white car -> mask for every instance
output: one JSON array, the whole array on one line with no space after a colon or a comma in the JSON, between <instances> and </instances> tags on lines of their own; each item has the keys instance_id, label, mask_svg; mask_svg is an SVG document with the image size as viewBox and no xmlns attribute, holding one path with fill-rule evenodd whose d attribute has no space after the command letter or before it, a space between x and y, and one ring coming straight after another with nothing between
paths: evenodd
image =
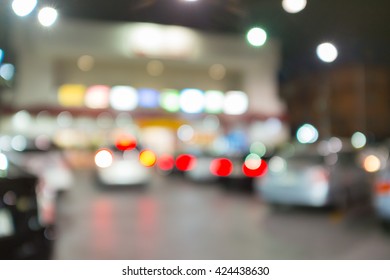
<instances>
[{"instance_id":1,"label":"white car","mask_svg":"<svg viewBox=\"0 0 390 280\"><path fill-rule=\"evenodd\" d=\"M310 206L314 207L335 206L340 208L344 208L352 203L369 200L370 196L370 176L357 162L355 153L351 152L341 152L327 156L321 156L315 153L303 152L288 156L277 155L271 158L269 162L269 171L264 177L256 181L256 188L262 200L272 205Z\"/></svg>"},{"instance_id":2,"label":"white car","mask_svg":"<svg viewBox=\"0 0 390 280\"><path fill-rule=\"evenodd\" d=\"M97 151L95 155L96 174L98 182L102 185L109 186L142 186L150 183L152 176L150 167L143 165L140 160L140 152L136 147L135 149L122 151L116 148L102 148Z\"/></svg>"}]
</instances>

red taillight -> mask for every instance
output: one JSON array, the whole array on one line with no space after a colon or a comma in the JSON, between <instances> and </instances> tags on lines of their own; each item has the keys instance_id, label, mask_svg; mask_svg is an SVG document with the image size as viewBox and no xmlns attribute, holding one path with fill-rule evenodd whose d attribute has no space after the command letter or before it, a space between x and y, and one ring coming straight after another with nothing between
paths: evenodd
<instances>
[{"instance_id":1,"label":"red taillight","mask_svg":"<svg viewBox=\"0 0 390 280\"><path fill-rule=\"evenodd\" d=\"M178 170L183 171L188 171L194 168L196 164L196 160L195 156L188 154L182 154L176 158L176 166Z\"/></svg>"},{"instance_id":2,"label":"red taillight","mask_svg":"<svg viewBox=\"0 0 390 280\"><path fill-rule=\"evenodd\" d=\"M245 175L249 177L260 177L265 175L268 170L268 165L265 160L260 160L260 163L258 167L254 169L252 165L249 165L245 163L242 166L242 170Z\"/></svg>"},{"instance_id":3,"label":"red taillight","mask_svg":"<svg viewBox=\"0 0 390 280\"><path fill-rule=\"evenodd\" d=\"M220 177L228 176L232 173L233 169L233 165L231 161L229 159L225 158L218 158L220 159L215 159L211 162L210 169L211 173L216 176L222 176Z\"/></svg>"},{"instance_id":4,"label":"red taillight","mask_svg":"<svg viewBox=\"0 0 390 280\"><path fill-rule=\"evenodd\" d=\"M169 155L161 155L158 159L157 164L160 169L164 171L169 171L173 169L175 163L174 160L173 156Z\"/></svg>"},{"instance_id":5,"label":"red taillight","mask_svg":"<svg viewBox=\"0 0 390 280\"><path fill-rule=\"evenodd\" d=\"M127 135L128 136L123 136L117 139L116 143L115 144L117 149L122 151L129 150L136 148L137 142L135 138L133 136Z\"/></svg>"},{"instance_id":6,"label":"red taillight","mask_svg":"<svg viewBox=\"0 0 390 280\"><path fill-rule=\"evenodd\" d=\"M375 186L375 191L376 193L381 195L390 193L390 182L378 182Z\"/></svg>"}]
</instances>

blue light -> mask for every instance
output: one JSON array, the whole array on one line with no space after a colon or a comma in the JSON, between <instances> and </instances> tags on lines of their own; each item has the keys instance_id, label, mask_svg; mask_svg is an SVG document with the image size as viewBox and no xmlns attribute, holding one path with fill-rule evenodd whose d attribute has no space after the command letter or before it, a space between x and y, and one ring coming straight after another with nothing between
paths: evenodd
<instances>
[{"instance_id":1,"label":"blue light","mask_svg":"<svg viewBox=\"0 0 390 280\"><path fill-rule=\"evenodd\" d=\"M2 63L4 56L4 52L1 48L0 50L0 65Z\"/></svg>"},{"instance_id":2,"label":"blue light","mask_svg":"<svg viewBox=\"0 0 390 280\"><path fill-rule=\"evenodd\" d=\"M159 105L159 95L160 95L158 91L154 89L148 88L142 88L138 90L138 103L140 107L147 108L157 108Z\"/></svg>"}]
</instances>

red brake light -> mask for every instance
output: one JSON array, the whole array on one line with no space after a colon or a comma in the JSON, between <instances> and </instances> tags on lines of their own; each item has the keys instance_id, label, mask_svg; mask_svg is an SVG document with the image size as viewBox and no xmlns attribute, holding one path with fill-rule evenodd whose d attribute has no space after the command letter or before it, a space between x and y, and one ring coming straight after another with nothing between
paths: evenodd
<instances>
[{"instance_id":1,"label":"red brake light","mask_svg":"<svg viewBox=\"0 0 390 280\"><path fill-rule=\"evenodd\" d=\"M253 169L248 167L245 163L242 165L242 170L245 175L249 177L260 177L265 175L268 170L268 165L265 160L261 160L260 164L257 168ZM250 167L252 167L251 165Z\"/></svg>"},{"instance_id":2,"label":"red brake light","mask_svg":"<svg viewBox=\"0 0 390 280\"><path fill-rule=\"evenodd\" d=\"M176 159L176 166L178 170L183 171L188 171L194 168L196 164L196 157L192 155L188 154L181 154L183 155L179 155Z\"/></svg>"},{"instance_id":3,"label":"red brake light","mask_svg":"<svg viewBox=\"0 0 390 280\"><path fill-rule=\"evenodd\" d=\"M233 165L231 161L229 159L225 158L218 158L220 159L215 159L211 162L210 169L211 173L216 176L228 176L232 173L233 169Z\"/></svg>"},{"instance_id":4,"label":"red brake light","mask_svg":"<svg viewBox=\"0 0 390 280\"><path fill-rule=\"evenodd\" d=\"M117 149L122 151L129 150L136 148L137 142L135 138L133 136L127 135L128 136L123 136L117 139L116 143L115 144Z\"/></svg>"},{"instance_id":5,"label":"red brake light","mask_svg":"<svg viewBox=\"0 0 390 280\"><path fill-rule=\"evenodd\" d=\"M164 171L169 171L173 169L175 163L174 160L173 156L169 155L161 155L158 159L157 164L160 169Z\"/></svg>"}]
</instances>

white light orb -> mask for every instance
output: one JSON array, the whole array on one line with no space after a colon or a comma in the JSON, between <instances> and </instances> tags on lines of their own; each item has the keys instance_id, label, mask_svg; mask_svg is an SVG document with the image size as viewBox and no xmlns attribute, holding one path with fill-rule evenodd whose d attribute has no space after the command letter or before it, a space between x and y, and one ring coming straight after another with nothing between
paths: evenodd
<instances>
[{"instance_id":1,"label":"white light orb","mask_svg":"<svg viewBox=\"0 0 390 280\"><path fill-rule=\"evenodd\" d=\"M37 0L14 0L12 3L12 8L16 15L23 17L29 15L35 8L37 4Z\"/></svg>"},{"instance_id":2,"label":"white light orb","mask_svg":"<svg viewBox=\"0 0 390 280\"><path fill-rule=\"evenodd\" d=\"M317 56L324 62L329 63L334 62L338 55L338 52L336 48L333 44L327 42L319 45L318 46L316 50Z\"/></svg>"},{"instance_id":3,"label":"white light orb","mask_svg":"<svg viewBox=\"0 0 390 280\"><path fill-rule=\"evenodd\" d=\"M297 13L301 11L306 7L307 1L305 0L283 0L282 2L282 6L285 11L289 13Z\"/></svg>"},{"instance_id":4,"label":"white light orb","mask_svg":"<svg viewBox=\"0 0 390 280\"><path fill-rule=\"evenodd\" d=\"M58 13L57 10L51 7L45 7L41 9L38 14L38 19L41 25L47 27L49 27L53 25L56 21L58 17Z\"/></svg>"},{"instance_id":5,"label":"white light orb","mask_svg":"<svg viewBox=\"0 0 390 280\"><path fill-rule=\"evenodd\" d=\"M250 29L248 33L247 34L247 39L248 41L252 46L259 47L265 44L265 43L267 39L267 34L262 28L256 27L251 29Z\"/></svg>"}]
</instances>

